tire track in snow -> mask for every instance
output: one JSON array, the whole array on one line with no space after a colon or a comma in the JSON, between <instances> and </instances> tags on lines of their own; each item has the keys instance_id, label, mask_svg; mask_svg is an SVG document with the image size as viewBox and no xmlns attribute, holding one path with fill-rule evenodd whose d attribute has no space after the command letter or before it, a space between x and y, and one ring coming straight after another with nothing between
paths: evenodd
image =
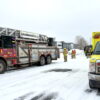
<instances>
[{"instance_id":1,"label":"tire track in snow","mask_svg":"<svg viewBox=\"0 0 100 100\"><path fill-rule=\"evenodd\" d=\"M18 92L19 90L22 91L23 89L25 90L26 89L28 92L29 90L27 90L28 88L32 87L32 85L34 85L34 82L32 82L30 84L25 84L25 82L21 83L23 85L24 84L24 86L17 90L13 90L12 87L9 87L10 90L12 89L12 91L8 93L8 92L3 94L3 95L7 95L7 94L9 95L9 94L12 94L12 93ZM61 79L66 79L67 76L69 75L67 75L63 77L60 77L61 78L55 79L53 81L51 80L51 83L55 84L55 85L58 84L60 81L62 82ZM18 88L19 85L17 83L16 86L13 87L13 88ZM37 81L41 79L39 77L44 77L46 75L44 74L43 76L40 76L38 77L39 79ZM26 80L27 83L28 83L29 80ZM47 85L49 85L50 84L50 82ZM37 79L37 77L34 78ZM45 89L41 91L44 91ZM46 78L47 78L47 75ZM32 80L32 79L29 79ZM50 87L51 88L51 86ZM8 88L7 89L8 90ZM26 88L24 89L24 88ZM5 91L6 91L6 90Z\"/></svg>"}]
</instances>

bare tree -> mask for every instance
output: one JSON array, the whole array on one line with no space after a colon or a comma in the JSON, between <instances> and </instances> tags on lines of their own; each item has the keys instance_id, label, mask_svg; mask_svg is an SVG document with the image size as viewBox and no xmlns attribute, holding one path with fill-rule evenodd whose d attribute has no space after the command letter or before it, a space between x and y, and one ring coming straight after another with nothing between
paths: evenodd
<instances>
[{"instance_id":1,"label":"bare tree","mask_svg":"<svg viewBox=\"0 0 100 100\"><path fill-rule=\"evenodd\" d=\"M80 36L76 36L75 41L75 42L78 46L78 48L82 50L83 48L84 50L84 47L88 45L88 44L84 37Z\"/></svg>"}]
</instances>

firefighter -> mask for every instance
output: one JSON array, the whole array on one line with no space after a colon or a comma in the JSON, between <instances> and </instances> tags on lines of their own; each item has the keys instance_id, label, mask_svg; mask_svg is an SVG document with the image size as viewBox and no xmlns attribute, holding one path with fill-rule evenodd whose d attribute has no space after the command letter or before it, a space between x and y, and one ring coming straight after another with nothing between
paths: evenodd
<instances>
[{"instance_id":1,"label":"firefighter","mask_svg":"<svg viewBox=\"0 0 100 100\"><path fill-rule=\"evenodd\" d=\"M72 50L71 55L72 60L74 57L74 50Z\"/></svg>"},{"instance_id":2,"label":"firefighter","mask_svg":"<svg viewBox=\"0 0 100 100\"><path fill-rule=\"evenodd\" d=\"M86 57L87 55L87 50L86 49L88 48L84 47L84 53Z\"/></svg>"},{"instance_id":3,"label":"firefighter","mask_svg":"<svg viewBox=\"0 0 100 100\"><path fill-rule=\"evenodd\" d=\"M92 48L90 48L88 49L87 58L89 58L90 57L92 52Z\"/></svg>"},{"instance_id":4,"label":"firefighter","mask_svg":"<svg viewBox=\"0 0 100 100\"><path fill-rule=\"evenodd\" d=\"M86 56L88 56L88 47L86 47L84 51Z\"/></svg>"},{"instance_id":5,"label":"firefighter","mask_svg":"<svg viewBox=\"0 0 100 100\"><path fill-rule=\"evenodd\" d=\"M71 55L72 60L74 58L76 58L76 50L72 50Z\"/></svg>"},{"instance_id":6,"label":"firefighter","mask_svg":"<svg viewBox=\"0 0 100 100\"><path fill-rule=\"evenodd\" d=\"M74 58L76 58L76 50L74 50Z\"/></svg>"},{"instance_id":7,"label":"firefighter","mask_svg":"<svg viewBox=\"0 0 100 100\"><path fill-rule=\"evenodd\" d=\"M68 52L66 48L64 48L63 52L64 58L64 62L67 62L67 56Z\"/></svg>"}]
</instances>

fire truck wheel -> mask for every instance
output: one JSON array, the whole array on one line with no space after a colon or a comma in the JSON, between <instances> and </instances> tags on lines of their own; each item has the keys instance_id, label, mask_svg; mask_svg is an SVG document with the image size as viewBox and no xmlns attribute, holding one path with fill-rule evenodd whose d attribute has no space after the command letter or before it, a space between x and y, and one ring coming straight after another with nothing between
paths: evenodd
<instances>
[{"instance_id":1,"label":"fire truck wheel","mask_svg":"<svg viewBox=\"0 0 100 100\"><path fill-rule=\"evenodd\" d=\"M45 63L45 57L43 56L40 57L40 62L39 63L41 66L45 65L46 61Z\"/></svg>"},{"instance_id":2,"label":"fire truck wheel","mask_svg":"<svg viewBox=\"0 0 100 100\"><path fill-rule=\"evenodd\" d=\"M2 60L0 60L0 74L4 73L6 69L6 63Z\"/></svg>"},{"instance_id":3,"label":"fire truck wheel","mask_svg":"<svg viewBox=\"0 0 100 100\"><path fill-rule=\"evenodd\" d=\"M46 60L46 64L50 64L52 61L51 56L47 56Z\"/></svg>"}]
</instances>

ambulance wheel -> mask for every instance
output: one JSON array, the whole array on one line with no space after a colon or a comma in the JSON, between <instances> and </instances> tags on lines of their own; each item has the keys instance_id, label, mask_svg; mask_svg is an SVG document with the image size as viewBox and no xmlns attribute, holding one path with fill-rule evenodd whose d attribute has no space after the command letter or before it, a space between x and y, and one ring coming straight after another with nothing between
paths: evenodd
<instances>
[{"instance_id":1,"label":"ambulance wheel","mask_svg":"<svg viewBox=\"0 0 100 100\"><path fill-rule=\"evenodd\" d=\"M46 61L45 62L45 57L43 56L40 57L39 65L41 66L45 65Z\"/></svg>"},{"instance_id":2,"label":"ambulance wheel","mask_svg":"<svg viewBox=\"0 0 100 100\"><path fill-rule=\"evenodd\" d=\"M95 89L95 85L94 87L92 80L89 80L89 86L91 89Z\"/></svg>"},{"instance_id":3,"label":"ambulance wheel","mask_svg":"<svg viewBox=\"0 0 100 100\"><path fill-rule=\"evenodd\" d=\"M51 56L47 56L46 60L46 64L50 64L52 61Z\"/></svg>"},{"instance_id":4,"label":"ambulance wheel","mask_svg":"<svg viewBox=\"0 0 100 100\"><path fill-rule=\"evenodd\" d=\"M4 73L5 72L7 67L5 62L2 60L0 60L0 74Z\"/></svg>"}]
</instances>

